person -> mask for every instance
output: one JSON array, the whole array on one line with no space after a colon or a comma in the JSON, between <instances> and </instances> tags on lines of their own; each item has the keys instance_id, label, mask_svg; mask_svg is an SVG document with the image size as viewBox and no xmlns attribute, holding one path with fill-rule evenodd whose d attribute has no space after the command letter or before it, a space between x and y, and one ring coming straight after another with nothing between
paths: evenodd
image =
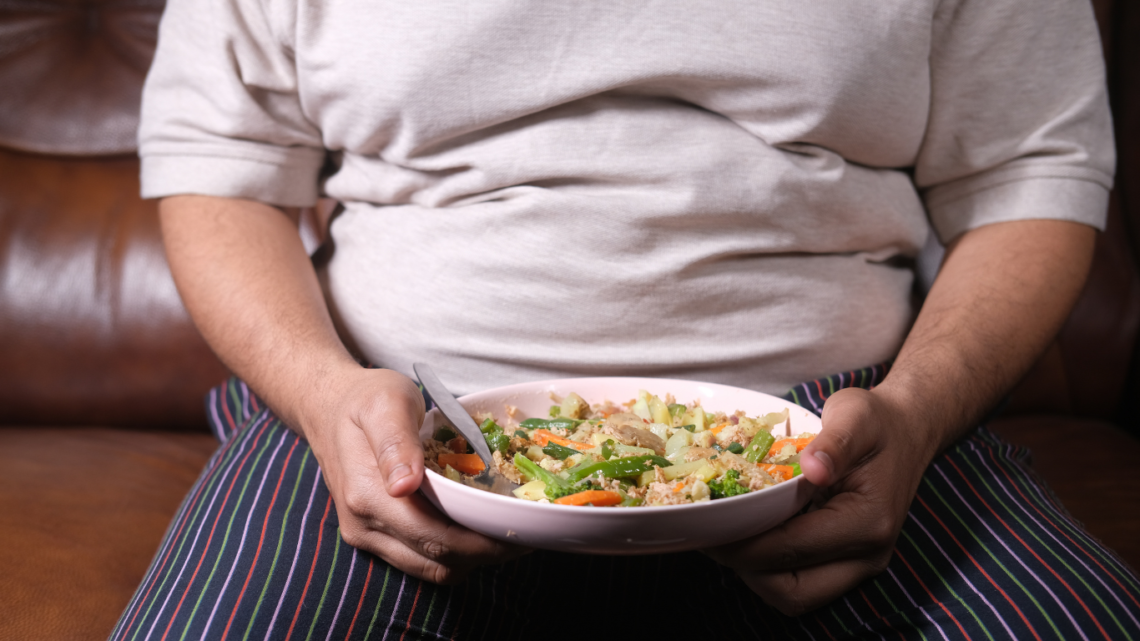
<instances>
[{"instance_id":1,"label":"person","mask_svg":"<svg viewBox=\"0 0 1140 641\"><path fill-rule=\"evenodd\" d=\"M1079 0L927 0L916 2L537 3L523 2L376 4L170 0L144 95L140 140L143 196L157 197L169 262L185 304L209 344L239 378L213 392L208 405L223 444L190 494L112 638L485 638L629 634L711 637L1138 638L1137 577L1067 516L1014 451L977 425L1045 349L1073 305L1089 269L1096 229L1103 228L1114 160L1101 56L1091 8ZM629 374L692 378L781 393L797 384L822 411L823 431L802 454L802 473L819 488L818 507L751 539L697 553L652 557L580 557L519 549L452 524L417 494L424 463L416 434L426 407L409 365L430 361L455 393L546 377ZM298 237L296 208L311 206L322 193L344 204L329 225L331 241L314 262ZM937 277L919 308L913 293L914 262L932 231L948 246Z\"/></svg>"}]
</instances>

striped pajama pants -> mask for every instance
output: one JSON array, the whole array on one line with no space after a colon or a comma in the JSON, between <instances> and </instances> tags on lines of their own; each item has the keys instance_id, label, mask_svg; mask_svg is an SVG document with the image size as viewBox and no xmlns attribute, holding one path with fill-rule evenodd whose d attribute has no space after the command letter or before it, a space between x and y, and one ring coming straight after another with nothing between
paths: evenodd
<instances>
[{"instance_id":1,"label":"striped pajama pants","mask_svg":"<svg viewBox=\"0 0 1140 641\"><path fill-rule=\"evenodd\" d=\"M539 551L506 564L481 568L460 585L444 587L420 581L341 541L335 507L308 444L285 427L240 381L232 380L209 393L208 410L221 445L179 509L145 577L110 637L116 641L230 639L332 640L632 638L685 639L1023 639L1140 640L1140 583L1131 569L1074 521L1028 465L1029 452L1005 443L981 426L933 461L922 480L886 572L868 580L826 607L796 618L783 616L752 594L732 572L697 553L620 557L591 556ZM845 386L872 387L886 372L881 366L801 384L786 398L819 413L827 396Z\"/></svg>"}]
</instances>

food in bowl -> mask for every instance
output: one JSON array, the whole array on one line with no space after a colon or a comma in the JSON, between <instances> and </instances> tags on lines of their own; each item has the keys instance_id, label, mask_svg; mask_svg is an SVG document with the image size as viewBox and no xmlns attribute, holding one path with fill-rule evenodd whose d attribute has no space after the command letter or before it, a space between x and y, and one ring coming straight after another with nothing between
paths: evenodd
<instances>
[{"instance_id":1,"label":"food in bowl","mask_svg":"<svg viewBox=\"0 0 1140 641\"><path fill-rule=\"evenodd\" d=\"M518 410L508 407L503 425L487 412L474 416L493 455L497 472L522 485L513 492L520 499L571 506L622 507L684 505L739 496L779 484L800 475L799 454L815 435L806 432L796 437L776 437L772 429L789 420L789 408L749 418L741 409L732 413L706 411L698 400L683 405L667 394L664 399L641 389L637 397L619 405L606 400L591 404L574 392L555 398L546 418L520 418ZM483 462L464 439L448 427L440 427L424 442L426 467L460 484L485 470Z\"/></svg>"}]
</instances>

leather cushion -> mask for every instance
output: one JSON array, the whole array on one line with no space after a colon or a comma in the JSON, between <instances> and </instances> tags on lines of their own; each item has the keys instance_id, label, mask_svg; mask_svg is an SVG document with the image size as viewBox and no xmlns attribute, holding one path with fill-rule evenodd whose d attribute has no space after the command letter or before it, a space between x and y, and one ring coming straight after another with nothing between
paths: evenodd
<instances>
[{"instance_id":1,"label":"leather cushion","mask_svg":"<svg viewBox=\"0 0 1140 641\"><path fill-rule=\"evenodd\" d=\"M0 87L6 88L0 92L0 145L36 152L60 154L109 154L129 152L135 150L141 87L154 52L158 23L164 4L163 0L6 0L0 7Z\"/></svg>"},{"instance_id":2,"label":"leather cushion","mask_svg":"<svg viewBox=\"0 0 1140 641\"><path fill-rule=\"evenodd\" d=\"M105 639L139 583L175 511L218 443L210 434L143 432L102 428L52 429L0 428L0 579L0 602L5 616L0 616L0 639Z\"/></svg>"},{"instance_id":3,"label":"leather cushion","mask_svg":"<svg viewBox=\"0 0 1140 641\"><path fill-rule=\"evenodd\" d=\"M190 322L175 288L162 248L155 202L138 199L138 161L133 158L69 160L0 151L0 324L0 424L105 424L123 426L150 425L206 429L202 400L207 390L228 375Z\"/></svg>"}]
</instances>

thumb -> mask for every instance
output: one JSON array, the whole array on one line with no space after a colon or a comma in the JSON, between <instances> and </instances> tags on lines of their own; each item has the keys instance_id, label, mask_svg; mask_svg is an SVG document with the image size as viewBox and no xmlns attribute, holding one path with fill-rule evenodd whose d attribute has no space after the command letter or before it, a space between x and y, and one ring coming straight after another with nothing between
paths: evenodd
<instances>
[{"instance_id":1,"label":"thumb","mask_svg":"<svg viewBox=\"0 0 1140 641\"><path fill-rule=\"evenodd\" d=\"M830 486L846 476L857 463L865 458L876 446L879 426L873 415L872 392L857 388L848 388L837 392L826 400L822 414L822 431L801 453L800 462L802 473L812 483L818 487Z\"/></svg>"},{"instance_id":2,"label":"thumb","mask_svg":"<svg viewBox=\"0 0 1140 641\"><path fill-rule=\"evenodd\" d=\"M369 421L363 426L376 459L376 464L388 494L395 498L408 496L417 490L422 480L424 466L423 461L424 452L419 437L419 430L425 415L423 397L414 383L397 373L378 369L378 373L388 374L398 378L373 390L369 410Z\"/></svg>"}]
</instances>

